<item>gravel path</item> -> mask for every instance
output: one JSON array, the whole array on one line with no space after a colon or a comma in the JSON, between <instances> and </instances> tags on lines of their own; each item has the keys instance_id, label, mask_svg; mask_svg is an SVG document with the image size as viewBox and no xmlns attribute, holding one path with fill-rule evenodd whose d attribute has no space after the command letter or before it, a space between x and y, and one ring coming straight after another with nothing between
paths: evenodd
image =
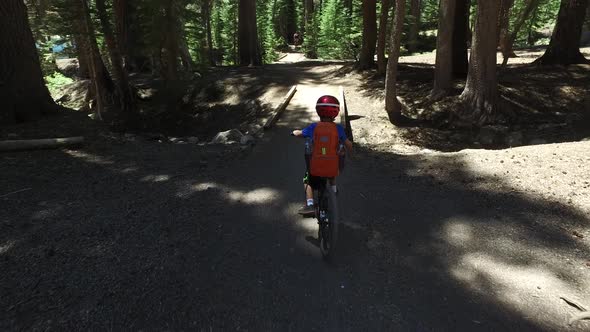
<instances>
[{"instance_id":1,"label":"gravel path","mask_svg":"<svg viewBox=\"0 0 590 332\"><path fill-rule=\"evenodd\" d=\"M297 80L300 88L279 123L250 151L141 142L95 143L81 150L45 151L0 154L2 181L0 200L0 330L269 330L292 331L400 330L417 331L450 330L588 330L590 323L582 321L570 329L566 320L577 311L559 298L564 296L590 307L590 222L588 218L589 172L584 169L590 158L589 142L527 147L500 151L469 150L448 154L414 150L404 155L372 147L371 140L359 145L355 160L350 160L340 180L340 200L344 224L340 239L343 248L335 265L327 265L320 259L314 220L298 218L295 211L302 202L302 142L287 135L292 128L300 128L315 117L309 107L320 94L337 92L338 83L353 91L359 82L344 78L327 85L326 78L336 65L284 64L284 75ZM370 102L351 95L350 109L366 117L353 123L357 140L370 133L391 130Z\"/></svg>"}]
</instances>

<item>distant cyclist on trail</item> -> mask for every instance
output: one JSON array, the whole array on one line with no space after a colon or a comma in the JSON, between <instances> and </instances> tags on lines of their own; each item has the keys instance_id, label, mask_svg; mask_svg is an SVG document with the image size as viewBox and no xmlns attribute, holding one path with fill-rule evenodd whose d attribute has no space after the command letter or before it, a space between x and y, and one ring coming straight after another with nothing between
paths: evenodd
<instances>
[{"instance_id":1,"label":"distant cyclist on trail","mask_svg":"<svg viewBox=\"0 0 590 332\"><path fill-rule=\"evenodd\" d=\"M306 172L303 180L306 196L306 203L297 213L307 216L315 213L313 190L322 177L330 179L331 189L337 193L336 180L340 167L340 159L345 156L347 150L350 154L353 148L352 143L347 137L344 128L340 125L334 122L340 110L340 103L336 97L328 95L324 95L317 100L316 105L316 111L320 118L320 122L314 123L301 130L294 130L291 135L306 138Z\"/></svg>"}]
</instances>

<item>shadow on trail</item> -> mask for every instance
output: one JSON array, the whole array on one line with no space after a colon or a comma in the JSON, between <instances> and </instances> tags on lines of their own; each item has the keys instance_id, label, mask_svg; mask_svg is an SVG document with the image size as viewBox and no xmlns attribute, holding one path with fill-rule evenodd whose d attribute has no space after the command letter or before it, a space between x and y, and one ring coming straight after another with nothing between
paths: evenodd
<instances>
[{"instance_id":1,"label":"shadow on trail","mask_svg":"<svg viewBox=\"0 0 590 332\"><path fill-rule=\"evenodd\" d=\"M495 149L538 144L538 142L555 143L578 141L587 138L590 133L590 111L587 97L590 93L590 65L574 65L566 67L540 67L529 65L513 65L499 73L499 84L498 119L489 127L467 126L467 122L454 129L459 112L464 107L459 99L465 84L465 78L456 78L448 97L433 103L429 98L434 78L434 69L432 65L417 63L403 63L399 65L398 86L398 93L403 105L403 115L409 119L396 134L402 138L424 148L446 151L457 151L468 148L486 148ZM376 111L384 113L384 77L377 76L374 72L360 73L360 82L345 80L347 90L360 90L365 104L369 102L373 104ZM335 77L344 77L353 71L350 66L344 66L335 72Z\"/></svg>"},{"instance_id":2,"label":"shadow on trail","mask_svg":"<svg viewBox=\"0 0 590 332\"><path fill-rule=\"evenodd\" d=\"M336 267L324 264L305 238L314 232L314 220L303 224L295 214L303 196L299 177L303 170L300 142L287 137L291 127L303 126L309 120L296 117L303 110L292 110L266 138L248 154L222 147L199 149L189 146L127 143L119 146L93 146L77 151L47 151L2 155L1 173L34 190L2 199L0 234L1 329L89 329L338 330L551 330L564 327L565 322L547 320L557 316L547 304L562 294L551 294L552 298L521 298L513 292L541 288L570 294L588 287L583 270L577 274L542 253L553 252L576 261L590 256L590 248L567 233L564 228L588 227L588 217L557 202L541 201L525 194L509 193L500 178L490 177L443 157L433 161L360 150L361 160L349 162L340 182L340 200L344 222L340 240L342 250ZM453 169L446 177L433 177L422 171L427 168Z\"/></svg>"},{"instance_id":3,"label":"shadow on trail","mask_svg":"<svg viewBox=\"0 0 590 332\"><path fill-rule=\"evenodd\" d=\"M32 187L32 191L0 198L0 330L82 329L253 330L398 330L421 331L446 330L554 330L564 328L569 307L560 303L559 296L588 297L588 271L577 268L590 254L588 243L571 236L571 230L588 228L589 217L563 204L512 191L501 177L480 173L459 157L442 156L431 160L418 156L404 156L361 149L339 180L341 212L340 250L336 265L327 265L320 259L319 250L307 240L318 232L314 219L302 220L295 214L303 199L301 179L304 168L301 142L289 136L290 130L303 127L312 120L301 116L306 110L290 107L274 130L266 135L250 152L227 146L212 147L132 142L117 144L96 143L80 150L24 152L0 155L0 172L7 181L6 192ZM324 75L311 72L278 79L285 87L305 79L312 84L322 82ZM285 65L297 70L313 63ZM563 313L554 309L561 304Z\"/></svg>"}]
</instances>

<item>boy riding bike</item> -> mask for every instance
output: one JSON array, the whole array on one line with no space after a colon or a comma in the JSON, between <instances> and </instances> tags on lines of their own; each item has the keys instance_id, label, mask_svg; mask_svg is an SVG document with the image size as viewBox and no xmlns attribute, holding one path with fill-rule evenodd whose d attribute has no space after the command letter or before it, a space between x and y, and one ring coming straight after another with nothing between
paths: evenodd
<instances>
[{"instance_id":1,"label":"boy riding bike","mask_svg":"<svg viewBox=\"0 0 590 332\"><path fill-rule=\"evenodd\" d=\"M329 95L324 95L317 100L316 105L316 111L320 118L320 122L314 123L301 130L294 130L291 135L306 138L306 172L304 178L304 185L306 196L306 202L304 206L299 209L298 213L305 216L313 215L315 211L313 192L321 178L329 178L331 189L337 193L336 180L340 166L340 158L346 154L346 151L352 153L352 143L346 136L345 130L341 125L334 123L340 109L340 104L337 98Z\"/></svg>"}]
</instances>

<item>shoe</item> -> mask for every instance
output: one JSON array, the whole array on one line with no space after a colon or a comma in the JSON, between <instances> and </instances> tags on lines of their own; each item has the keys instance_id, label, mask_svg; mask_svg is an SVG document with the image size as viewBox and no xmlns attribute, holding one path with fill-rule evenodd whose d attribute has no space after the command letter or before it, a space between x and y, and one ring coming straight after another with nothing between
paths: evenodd
<instances>
[{"instance_id":1,"label":"shoe","mask_svg":"<svg viewBox=\"0 0 590 332\"><path fill-rule=\"evenodd\" d=\"M314 216L315 214L315 206L313 205L305 205L298 210L298 214L302 215L303 216Z\"/></svg>"}]
</instances>

